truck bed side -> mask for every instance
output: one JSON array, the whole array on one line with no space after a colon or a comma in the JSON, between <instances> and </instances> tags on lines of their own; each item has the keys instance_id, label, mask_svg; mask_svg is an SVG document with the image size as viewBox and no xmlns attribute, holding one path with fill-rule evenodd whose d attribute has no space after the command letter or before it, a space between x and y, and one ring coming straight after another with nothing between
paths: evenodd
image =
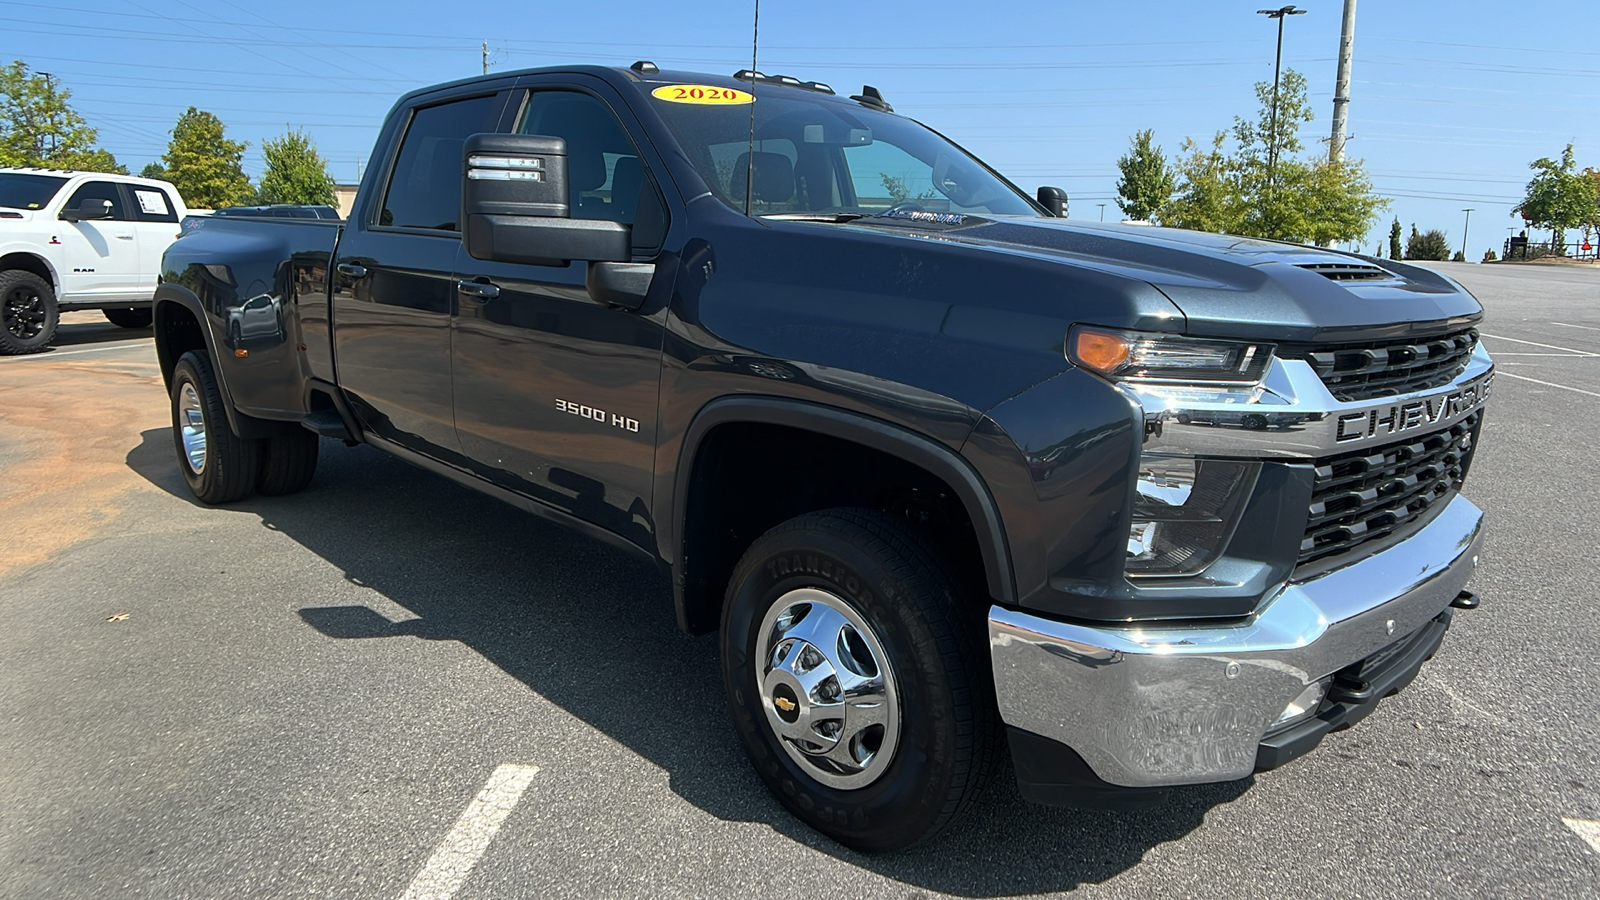
<instances>
[{"instance_id":1,"label":"truck bed side","mask_svg":"<svg viewBox=\"0 0 1600 900\"><path fill-rule=\"evenodd\" d=\"M164 376L168 377L183 351L206 348L237 416L235 431L249 431L249 419L297 421L309 411L312 379L334 382L329 295L330 264L345 226L340 221L212 217L174 243L163 257L161 279L155 295L157 347Z\"/></svg>"}]
</instances>

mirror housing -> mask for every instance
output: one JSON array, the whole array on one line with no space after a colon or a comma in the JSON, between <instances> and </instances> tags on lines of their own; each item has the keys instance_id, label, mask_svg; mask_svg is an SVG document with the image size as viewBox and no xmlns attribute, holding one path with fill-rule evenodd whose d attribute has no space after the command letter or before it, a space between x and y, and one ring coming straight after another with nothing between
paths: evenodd
<instances>
[{"instance_id":1,"label":"mirror housing","mask_svg":"<svg viewBox=\"0 0 1600 900\"><path fill-rule=\"evenodd\" d=\"M113 205L110 200L98 199L86 199L80 205L78 209L64 209L60 214L59 218L66 221L75 222L87 220L107 219L111 218Z\"/></svg>"},{"instance_id":2,"label":"mirror housing","mask_svg":"<svg viewBox=\"0 0 1600 900\"><path fill-rule=\"evenodd\" d=\"M1046 209L1053 217L1064 218L1068 216L1069 200L1066 190L1056 187L1042 186L1037 189L1036 199L1038 203Z\"/></svg>"},{"instance_id":3,"label":"mirror housing","mask_svg":"<svg viewBox=\"0 0 1600 900\"><path fill-rule=\"evenodd\" d=\"M626 262L632 258L631 227L614 221L570 219L565 139L549 136L505 134L475 134L464 143L461 222L464 245L474 259L561 267L574 260L593 262Z\"/></svg>"}]
</instances>

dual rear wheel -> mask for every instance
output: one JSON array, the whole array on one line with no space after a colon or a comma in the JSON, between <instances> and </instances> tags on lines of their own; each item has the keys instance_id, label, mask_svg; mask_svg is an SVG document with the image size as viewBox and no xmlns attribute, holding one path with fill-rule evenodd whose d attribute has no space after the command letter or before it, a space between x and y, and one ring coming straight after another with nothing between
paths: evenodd
<instances>
[{"instance_id":1,"label":"dual rear wheel","mask_svg":"<svg viewBox=\"0 0 1600 900\"><path fill-rule=\"evenodd\" d=\"M191 351L179 358L171 380L171 403L174 439L182 473L196 498L210 505L236 501L257 493L269 496L291 494L306 487L314 476L319 450L319 436L303 428L263 439L244 439L235 434L227 421L225 407L210 360L205 354Z\"/></svg>"}]
</instances>

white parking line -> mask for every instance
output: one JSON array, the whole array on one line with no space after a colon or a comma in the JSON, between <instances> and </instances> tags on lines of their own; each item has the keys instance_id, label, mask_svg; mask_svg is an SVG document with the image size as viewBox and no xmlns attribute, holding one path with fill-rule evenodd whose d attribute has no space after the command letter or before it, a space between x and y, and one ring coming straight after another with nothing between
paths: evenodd
<instances>
[{"instance_id":1,"label":"white parking line","mask_svg":"<svg viewBox=\"0 0 1600 900\"><path fill-rule=\"evenodd\" d=\"M110 345L74 350L59 350L38 354L31 354L14 358L15 360L42 359L52 359L65 356L125 349L136 347L148 342L142 341L130 341Z\"/></svg>"},{"instance_id":2,"label":"white parking line","mask_svg":"<svg viewBox=\"0 0 1600 900\"><path fill-rule=\"evenodd\" d=\"M1594 397L1600 397L1600 393L1580 389L1568 386L1514 374L1501 369L1496 371L1497 375L1565 390Z\"/></svg>"},{"instance_id":3,"label":"white parking line","mask_svg":"<svg viewBox=\"0 0 1600 900\"><path fill-rule=\"evenodd\" d=\"M1578 328L1588 330L1595 330L1600 331L1600 327L1581 325L1570 323L1556 322L1552 322L1549 324L1560 326Z\"/></svg>"},{"instance_id":4,"label":"white parking line","mask_svg":"<svg viewBox=\"0 0 1600 900\"><path fill-rule=\"evenodd\" d=\"M1596 353L1520 339L1489 334L1484 332L1480 332L1481 336L1497 340L1502 340L1542 347L1547 349L1558 350L1577 356L1600 356Z\"/></svg>"},{"instance_id":5,"label":"white parking line","mask_svg":"<svg viewBox=\"0 0 1600 900\"><path fill-rule=\"evenodd\" d=\"M459 890L539 770L536 766L504 764L496 768L483 789L464 811L409 886L400 900L447 900Z\"/></svg>"},{"instance_id":6,"label":"white parking line","mask_svg":"<svg viewBox=\"0 0 1600 900\"><path fill-rule=\"evenodd\" d=\"M1563 817L1561 821L1587 843L1594 852L1600 853L1600 821L1569 818Z\"/></svg>"}]
</instances>

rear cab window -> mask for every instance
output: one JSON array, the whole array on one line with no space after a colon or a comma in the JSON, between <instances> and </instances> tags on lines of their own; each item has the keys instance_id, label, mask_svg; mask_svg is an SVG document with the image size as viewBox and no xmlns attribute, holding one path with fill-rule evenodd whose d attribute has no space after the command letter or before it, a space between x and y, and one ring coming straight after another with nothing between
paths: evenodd
<instances>
[{"instance_id":1,"label":"rear cab window","mask_svg":"<svg viewBox=\"0 0 1600 900\"><path fill-rule=\"evenodd\" d=\"M491 94L445 102L415 109L401 143L375 224L381 227L403 227L451 233L459 232L458 220L461 202L462 155L465 139L474 134L494 130L503 98Z\"/></svg>"}]
</instances>

